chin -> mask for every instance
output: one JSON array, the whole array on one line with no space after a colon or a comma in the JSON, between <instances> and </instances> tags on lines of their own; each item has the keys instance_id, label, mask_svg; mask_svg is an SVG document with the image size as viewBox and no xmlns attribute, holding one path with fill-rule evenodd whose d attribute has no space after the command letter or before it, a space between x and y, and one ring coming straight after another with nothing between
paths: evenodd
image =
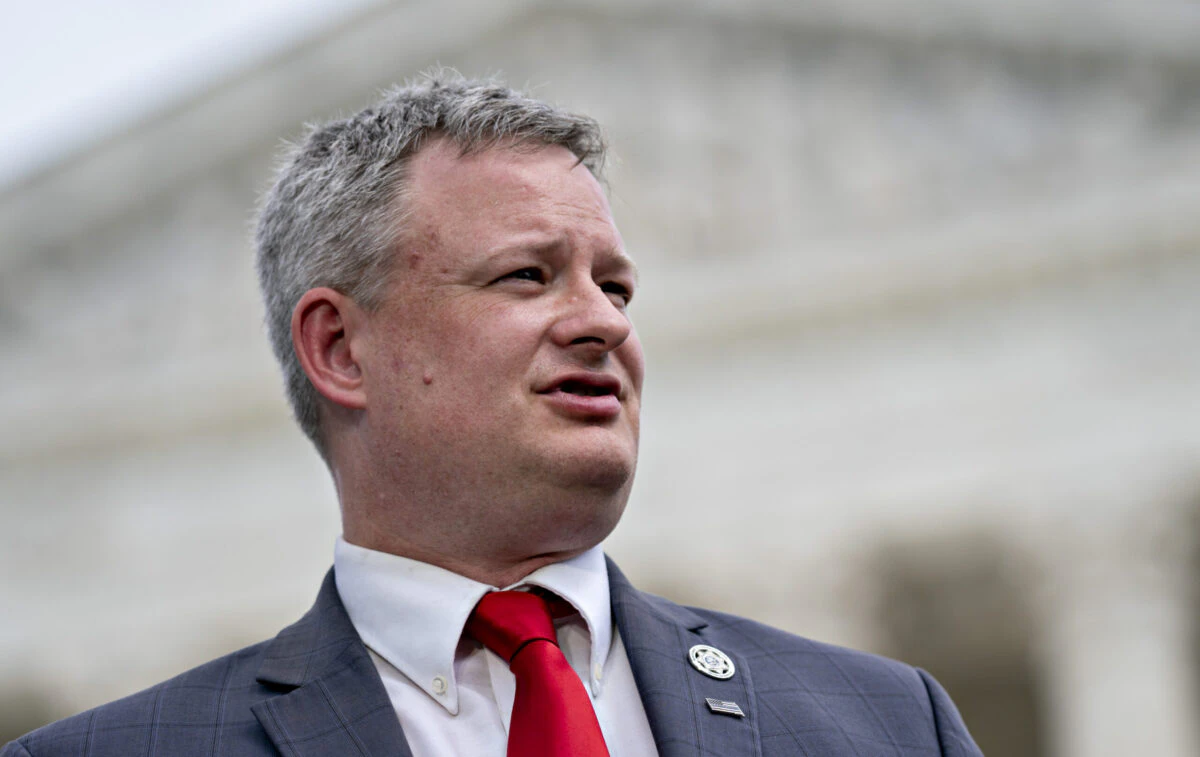
<instances>
[{"instance_id":1,"label":"chin","mask_svg":"<svg viewBox=\"0 0 1200 757\"><path fill-rule=\"evenodd\" d=\"M561 550L582 551L601 543L616 528L626 508L632 476L626 478L626 485L613 493L605 491L602 497L578 496L565 507L560 509L555 518L556 529L562 542L559 546ZM600 496L601 488L595 487L590 490Z\"/></svg>"},{"instance_id":2,"label":"chin","mask_svg":"<svg viewBox=\"0 0 1200 757\"><path fill-rule=\"evenodd\" d=\"M609 439L603 444L585 444L565 445L549 451L550 455L547 465L551 470L555 479L565 488L594 490L597 494L606 493L616 494L622 492L627 496L636 468L636 444L615 445Z\"/></svg>"},{"instance_id":3,"label":"chin","mask_svg":"<svg viewBox=\"0 0 1200 757\"><path fill-rule=\"evenodd\" d=\"M632 484L635 468L633 464L625 461L611 460L591 460L573 465L568 471L563 471L564 483L575 488L581 488L595 491L599 493L610 493L627 492Z\"/></svg>"},{"instance_id":4,"label":"chin","mask_svg":"<svg viewBox=\"0 0 1200 757\"><path fill-rule=\"evenodd\" d=\"M636 426L632 427L623 418L607 422L583 422L553 417L544 423L530 424L511 436L508 442L513 455L523 458L524 468L535 469L550 480L560 484L575 480L601 487L618 488L626 484L633 475L636 465L638 449L638 435Z\"/></svg>"},{"instance_id":5,"label":"chin","mask_svg":"<svg viewBox=\"0 0 1200 757\"><path fill-rule=\"evenodd\" d=\"M579 552L600 543L617 525L625 509L633 483L636 464L636 454L626 448L614 448L611 444L603 448L585 447L543 449L535 464L524 471L529 488L526 501L539 501L544 504L531 510L536 522L527 523L520 531L527 539L530 534L539 534L539 540L535 552Z\"/></svg>"}]
</instances>

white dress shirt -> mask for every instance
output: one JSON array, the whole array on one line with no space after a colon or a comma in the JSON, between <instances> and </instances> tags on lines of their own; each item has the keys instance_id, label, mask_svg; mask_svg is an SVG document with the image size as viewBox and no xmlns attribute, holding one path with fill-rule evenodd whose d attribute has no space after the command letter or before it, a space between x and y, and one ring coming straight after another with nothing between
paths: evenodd
<instances>
[{"instance_id":1,"label":"white dress shirt","mask_svg":"<svg viewBox=\"0 0 1200 757\"><path fill-rule=\"evenodd\" d=\"M335 576L338 592L353 624L368 649L385 686L414 757L504 757L516 682L506 662L474 640L463 637L463 628L475 605L492 587L429 564L352 545L339 536L335 548ZM559 644L569 664L579 675L589 693L611 757L640 757L657 754L649 724L621 641L612 621L607 569L599 546L572 559L538 569L509 589L537 585L565 599L579 613L555 621Z\"/></svg>"}]
</instances>

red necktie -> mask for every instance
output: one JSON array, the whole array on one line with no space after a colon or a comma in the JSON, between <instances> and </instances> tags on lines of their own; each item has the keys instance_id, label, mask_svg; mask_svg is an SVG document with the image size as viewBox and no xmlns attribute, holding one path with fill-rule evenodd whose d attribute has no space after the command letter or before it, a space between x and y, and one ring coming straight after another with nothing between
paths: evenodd
<instances>
[{"instance_id":1,"label":"red necktie","mask_svg":"<svg viewBox=\"0 0 1200 757\"><path fill-rule=\"evenodd\" d=\"M517 684L510 725L507 752L508 757L608 757L609 753L589 697L580 678L568 663L558 645L552 618L546 599L528 592L505 591L488 593L477 605L466 625L466 632L508 662Z\"/></svg>"}]
</instances>

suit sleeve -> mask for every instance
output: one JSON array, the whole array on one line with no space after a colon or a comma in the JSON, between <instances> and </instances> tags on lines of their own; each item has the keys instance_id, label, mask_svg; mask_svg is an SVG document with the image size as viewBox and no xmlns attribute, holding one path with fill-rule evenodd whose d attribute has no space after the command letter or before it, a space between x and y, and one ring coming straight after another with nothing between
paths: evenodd
<instances>
[{"instance_id":1,"label":"suit sleeve","mask_svg":"<svg viewBox=\"0 0 1200 757\"><path fill-rule=\"evenodd\" d=\"M982 753L971 737L957 709L947 693L939 683L925 671L918 669L921 678L924 683L930 700L938 739L942 754L946 757L983 757Z\"/></svg>"}]
</instances>

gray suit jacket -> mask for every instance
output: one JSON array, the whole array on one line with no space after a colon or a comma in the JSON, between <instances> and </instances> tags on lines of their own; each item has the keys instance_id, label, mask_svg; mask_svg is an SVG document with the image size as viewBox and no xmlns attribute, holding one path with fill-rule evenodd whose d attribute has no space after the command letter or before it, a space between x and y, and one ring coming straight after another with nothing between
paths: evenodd
<instances>
[{"instance_id":1,"label":"gray suit jacket","mask_svg":"<svg viewBox=\"0 0 1200 757\"><path fill-rule=\"evenodd\" d=\"M665 757L806 756L980 756L948 695L927 673L891 660L814 642L735 616L686 608L636 590L610 561L609 566L613 610L660 754ZM203 755L315 757L410 755L401 727L374 666L343 608L330 570L312 610L273 639L223 657L142 692L42 728L4 746L0 757L129 757L133 755ZM704 643L724 651L737 668L733 677L722 681L701 674L686 660L689 648ZM705 698L737 702L745 718L710 711Z\"/></svg>"}]
</instances>

